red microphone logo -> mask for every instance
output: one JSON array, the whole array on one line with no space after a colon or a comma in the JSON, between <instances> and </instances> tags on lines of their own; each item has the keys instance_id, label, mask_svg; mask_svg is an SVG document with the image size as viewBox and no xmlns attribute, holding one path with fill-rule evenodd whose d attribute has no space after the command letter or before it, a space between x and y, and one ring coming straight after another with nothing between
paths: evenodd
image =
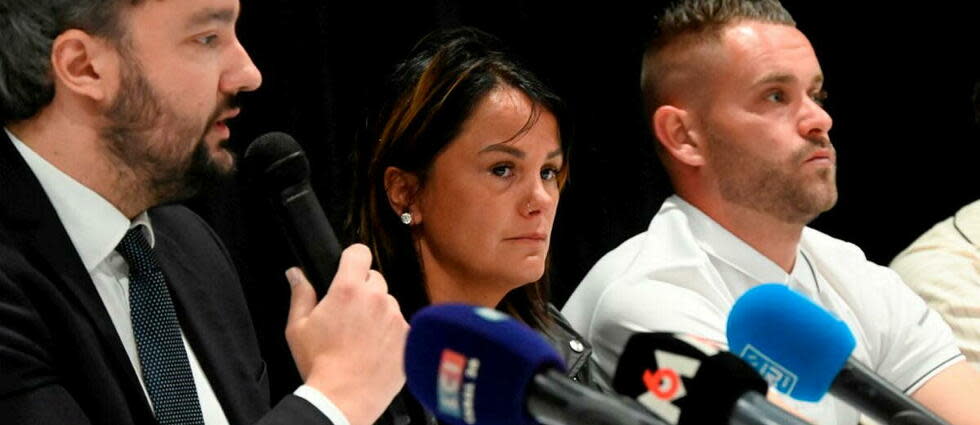
<instances>
[{"instance_id":1,"label":"red microphone logo","mask_svg":"<svg viewBox=\"0 0 980 425\"><path fill-rule=\"evenodd\" d=\"M480 362L478 358L466 356L447 347L442 353L439 366L437 386L438 398L438 410L443 414L462 419L466 424L473 424L477 423L475 404L476 382L479 376Z\"/></svg>"},{"instance_id":2,"label":"red microphone logo","mask_svg":"<svg viewBox=\"0 0 980 425\"><path fill-rule=\"evenodd\" d=\"M673 424L677 424L681 413L681 409L672 402L683 397L687 394L681 377L693 378L702 363L698 360L674 353L658 350L653 353L658 367L656 371L648 369L644 371L642 378L647 391L636 398L639 402L665 420Z\"/></svg>"}]
</instances>

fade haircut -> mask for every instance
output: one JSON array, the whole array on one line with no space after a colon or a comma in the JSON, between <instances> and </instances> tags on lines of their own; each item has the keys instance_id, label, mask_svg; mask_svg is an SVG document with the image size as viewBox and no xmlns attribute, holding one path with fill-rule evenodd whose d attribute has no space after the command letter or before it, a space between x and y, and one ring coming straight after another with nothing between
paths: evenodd
<instances>
[{"instance_id":1,"label":"fade haircut","mask_svg":"<svg viewBox=\"0 0 980 425\"><path fill-rule=\"evenodd\" d=\"M649 119L657 109L668 102L664 80L672 73L679 72L678 63L667 58L677 49L688 49L721 40L722 31L728 26L743 21L752 21L795 26L796 24L789 12L785 10L778 0L679 0L669 5L659 18L648 41L644 54L641 78L641 87L646 109L646 115Z\"/></svg>"},{"instance_id":2,"label":"fade haircut","mask_svg":"<svg viewBox=\"0 0 980 425\"><path fill-rule=\"evenodd\" d=\"M29 118L36 114L54 98L54 87L50 59L54 40L61 34L70 29L78 29L94 36L104 38L119 45L126 33L119 20L120 13L126 5L135 6L144 0L3 0L0 4L0 92L0 121L4 124Z\"/></svg>"}]
</instances>

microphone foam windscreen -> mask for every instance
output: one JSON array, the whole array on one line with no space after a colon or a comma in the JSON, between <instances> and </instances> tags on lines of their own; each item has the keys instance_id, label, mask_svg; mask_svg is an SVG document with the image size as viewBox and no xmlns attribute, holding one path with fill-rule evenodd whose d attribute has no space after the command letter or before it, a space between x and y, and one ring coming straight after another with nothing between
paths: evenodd
<instances>
[{"instance_id":1,"label":"microphone foam windscreen","mask_svg":"<svg viewBox=\"0 0 980 425\"><path fill-rule=\"evenodd\" d=\"M798 400L819 401L829 389L831 384L850 356L856 344L855 339L845 323L802 295L781 284L764 284L749 290L737 300L728 317L727 326L727 336L731 352L739 356L755 369L777 390Z\"/></svg>"},{"instance_id":2,"label":"microphone foam windscreen","mask_svg":"<svg viewBox=\"0 0 980 425\"><path fill-rule=\"evenodd\" d=\"M565 370L563 360L553 347L534 331L503 313L492 309L456 304L441 304L427 307L416 313L412 319L406 347L405 364L408 388L413 395L442 421L457 425L490 424L534 424L526 409L527 389L535 373L550 368Z\"/></svg>"},{"instance_id":3,"label":"microphone foam windscreen","mask_svg":"<svg viewBox=\"0 0 980 425\"><path fill-rule=\"evenodd\" d=\"M270 132L256 138L248 147L244 155L244 167L246 174L262 183L268 190L279 191L303 182L308 179L310 172L308 161L300 145L290 135L280 132Z\"/></svg>"},{"instance_id":4,"label":"microphone foam windscreen","mask_svg":"<svg viewBox=\"0 0 980 425\"><path fill-rule=\"evenodd\" d=\"M690 424L727 423L737 399L749 390L765 394L767 385L752 368L730 353L718 350L713 344L688 335L664 333L640 333L632 335L627 343L619 360L613 382L613 389L617 392L635 399L647 408L668 422L681 425Z\"/></svg>"}]
</instances>

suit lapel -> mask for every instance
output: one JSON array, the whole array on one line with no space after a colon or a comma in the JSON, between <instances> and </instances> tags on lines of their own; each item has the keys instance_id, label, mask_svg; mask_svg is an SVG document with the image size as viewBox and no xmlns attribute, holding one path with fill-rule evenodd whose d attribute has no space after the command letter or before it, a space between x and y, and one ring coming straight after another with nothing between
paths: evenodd
<instances>
[{"instance_id":1,"label":"suit lapel","mask_svg":"<svg viewBox=\"0 0 980 425\"><path fill-rule=\"evenodd\" d=\"M135 413L152 416L137 377L115 329L98 293L76 250L41 185L5 133L0 130L0 217L8 226L9 234L26 258L59 287L62 292L81 312L81 319L89 321L96 330L105 353L111 359L110 364L118 365L113 372L125 386L126 396Z\"/></svg>"},{"instance_id":2,"label":"suit lapel","mask_svg":"<svg viewBox=\"0 0 980 425\"><path fill-rule=\"evenodd\" d=\"M214 258L202 258L186 253L187 244L182 235L179 244L170 232L193 232L197 230L186 223L173 225L154 216L153 223L156 236L155 253L168 281L182 328L198 359L230 423L246 423L255 419L255 414L267 407L268 400L255 396L256 380L254 374L258 357L251 346L243 345L243 341L250 341L242 332L242 325L249 323L247 317L242 317L234 302L239 297L240 289L224 287L221 283L235 280L227 276ZM198 248L214 241L201 241L195 244ZM247 354L253 354L256 358L250 358Z\"/></svg>"}]
</instances>

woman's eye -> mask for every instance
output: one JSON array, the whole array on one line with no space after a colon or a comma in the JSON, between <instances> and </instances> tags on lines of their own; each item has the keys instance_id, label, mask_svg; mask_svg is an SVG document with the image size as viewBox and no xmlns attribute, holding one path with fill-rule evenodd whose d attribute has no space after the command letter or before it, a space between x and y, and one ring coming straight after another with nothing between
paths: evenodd
<instances>
[{"instance_id":1,"label":"woman's eye","mask_svg":"<svg viewBox=\"0 0 980 425\"><path fill-rule=\"evenodd\" d=\"M495 175L501 177L508 177L513 174L513 170L512 166L506 165L498 165L491 168L491 172Z\"/></svg>"},{"instance_id":2,"label":"woman's eye","mask_svg":"<svg viewBox=\"0 0 980 425\"><path fill-rule=\"evenodd\" d=\"M541 178L544 180L548 181L556 179L558 175L559 171L559 170L552 168L548 168L541 170Z\"/></svg>"}]
</instances>

